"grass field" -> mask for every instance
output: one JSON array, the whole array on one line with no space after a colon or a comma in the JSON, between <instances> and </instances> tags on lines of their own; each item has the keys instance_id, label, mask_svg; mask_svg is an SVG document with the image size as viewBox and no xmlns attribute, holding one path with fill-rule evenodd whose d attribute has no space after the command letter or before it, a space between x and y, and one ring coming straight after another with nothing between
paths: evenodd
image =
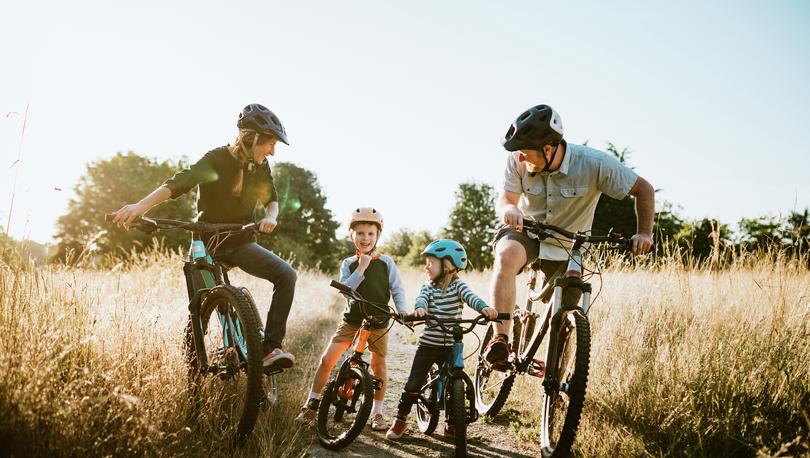
<instances>
[{"instance_id":1,"label":"grass field","mask_svg":"<svg viewBox=\"0 0 810 458\"><path fill-rule=\"evenodd\" d=\"M810 424L810 271L795 262L767 261L742 263L720 272L698 269L684 270L679 263L664 261L653 267L613 267L604 273L604 286L591 311L593 347L586 405L574 452L584 456L705 456L808 455L808 431ZM231 453L213 430L191 421L181 338L187 311L180 256L163 256L143 260L111 272L56 268L0 269L0 455L30 456L167 455L223 455ZM299 358L296 368L280 375L280 403L262 416L252 437L237 456L301 456L311 441L309 433L295 427L292 420L305 395L321 349L333 329L342 305L324 275L301 272L285 345ZM508 432L536 443L539 408L539 383L521 379L501 416L509 419ZM269 283L236 273L231 281L251 289L264 319L272 289ZM463 278L484 298L488 288L488 273L469 273ZM410 299L423 281L421 271L403 272Z\"/></svg>"}]
</instances>

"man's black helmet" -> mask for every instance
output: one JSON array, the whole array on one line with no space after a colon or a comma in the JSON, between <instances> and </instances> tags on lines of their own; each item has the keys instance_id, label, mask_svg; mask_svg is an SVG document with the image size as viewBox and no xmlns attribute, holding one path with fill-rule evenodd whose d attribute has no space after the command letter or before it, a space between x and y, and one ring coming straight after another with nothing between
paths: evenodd
<instances>
[{"instance_id":1,"label":"man's black helmet","mask_svg":"<svg viewBox=\"0 0 810 458\"><path fill-rule=\"evenodd\" d=\"M237 124L238 128L243 129L249 129L267 135L274 135L282 142L289 145L285 129L276 115L263 105L254 103L246 106L240 114Z\"/></svg>"},{"instance_id":2,"label":"man's black helmet","mask_svg":"<svg viewBox=\"0 0 810 458\"><path fill-rule=\"evenodd\" d=\"M518 117L508 130L501 142L505 149L509 151L516 151L522 149L529 149L541 151L546 144L557 144L563 139L563 128L560 115L548 105L538 105L527 110Z\"/></svg>"}]
</instances>

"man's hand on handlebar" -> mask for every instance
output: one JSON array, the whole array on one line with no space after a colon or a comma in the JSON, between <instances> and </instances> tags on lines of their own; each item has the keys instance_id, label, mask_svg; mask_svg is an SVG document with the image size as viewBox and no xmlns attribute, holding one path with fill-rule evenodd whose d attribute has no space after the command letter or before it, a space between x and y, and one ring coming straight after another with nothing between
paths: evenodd
<instances>
[{"instance_id":1,"label":"man's hand on handlebar","mask_svg":"<svg viewBox=\"0 0 810 458\"><path fill-rule=\"evenodd\" d=\"M427 310L425 308L421 307L416 309L415 309L411 316L413 316L417 318L421 318L425 316L427 314Z\"/></svg>"},{"instance_id":2,"label":"man's hand on handlebar","mask_svg":"<svg viewBox=\"0 0 810 458\"><path fill-rule=\"evenodd\" d=\"M522 211L514 205L509 205L505 210L503 214L503 223L514 228L519 231L523 231L523 220L524 216Z\"/></svg>"},{"instance_id":3,"label":"man's hand on handlebar","mask_svg":"<svg viewBox=\"0 0 810 458\"><path fill-rule=\"evenodd\" d=\"M645 234L636 234L631 237L632 247L632 253L637 255L644 253L648 251L652 248L653 244L653 240L651 235Z\"/></svg>"},{"instance_id":4,"label":"man's hand on handlebar","mask_svg":"<svg viewBox=\"0 0 810 458\"><path fill-rule=\"evenodd\" d=\"M490 306L488 306L483 309L482 309L480 313L490 320L494 320L498 317L498 313L496 309Z\"/></svg>"}]
</instances>

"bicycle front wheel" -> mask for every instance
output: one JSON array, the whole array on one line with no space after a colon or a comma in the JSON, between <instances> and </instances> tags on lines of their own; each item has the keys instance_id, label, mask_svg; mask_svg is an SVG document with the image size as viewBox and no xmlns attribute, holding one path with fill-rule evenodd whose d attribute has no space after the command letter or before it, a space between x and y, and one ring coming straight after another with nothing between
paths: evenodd
<instances>
[{"instance_id":1,"label":"bicycle front wheel","mask_svg":"<svg viewBox=\"0 0 810 458\"><path fill-rule=\"evenodd\" d=\"M326 448L334 450L342 448L353 442L363 429L370 415L373 399L373 387L371 378L367 371L360 367L343 368L338 372L338 376L327 384L323 391L317 417L317 432L320 443Z\"/></svg>"},{"instance_id":2,"label":"bicycle front wheel","mask_svg":"<svg viewBox=\"0 0 810 458\"><path fill-rule=\"evenodd\" d=\"M465 390L466 386L463 379L457 378L451 381L450 398L451 423L454 429L455 457L466 457L466 436L467 414Z\"/></svg>"},{"instance_id":3,"label":"bicycle front wheel","mask_svg":"<svg viewBox=\"0 0 810 458\"><path fill-rule=\"evenodd\" d=\"M191 323L187 324L185 344L187 358L192 374L192 389L195 399L195 415L202 429L224 439L235 439L238 444L243 443L254 427L260 410L260 405L264 397L262 386L262 360L263 356L261 322L253 300L240 289L229 285L221 285L212 289L206 296L200 307L200 328L202 332L202 341L208 365L202 368L198 364Z\"/></svg>"},{"instance_id":4,"label":"bicycle front wheel","mask_svg":"<svg viewBox=\"0 0 810 458\"><path fill-rule=\"evenodd\" d=\"M547 371L552 371L553 386L544 387L543 408L541 415L541 427L540 436L542 457L555 457L568 456L574 441L582 412L584 402L589 366L590 340L590 330L587 318L579 310L565 312L556 337L557 349L557 363L555 367L547 367Z\"/></svg>"}]
</instances>

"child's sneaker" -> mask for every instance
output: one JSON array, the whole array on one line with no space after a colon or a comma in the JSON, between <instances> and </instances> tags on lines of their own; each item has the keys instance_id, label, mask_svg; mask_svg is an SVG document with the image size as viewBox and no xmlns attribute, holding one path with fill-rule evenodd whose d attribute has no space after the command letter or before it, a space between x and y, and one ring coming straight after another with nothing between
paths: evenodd
<instances>
[{"instance_id":1,"label":"child's sneaker","mask_svg":"<svg viewBox=\"0 0 810 458\"><path fill-rule=\"evenodd\" d=\"M381 413L379 413L374 415L372 419L371 426L373 431L384 431L389 428L388 423L385 419Z\"/></svg>"},{"instance_id":2,"label":"child's sneaker","mask_svg":"<svg viewBox=\"0 0 810 458\"><path fill-rule=\"evenodd\" d=\"M454 426L448 423L446 423L444 427L444 435L447 436L455 436L455 430Z\"/></svg>"},{"instance_id":3,"label":"child's sneaker","mask_svg":"<svg viewBox=\"0 0 810 458\"><path fill-rule=\"evenodd\" d=\"M264 356L263 361L263 367L273 366L282 369L290 368L294 365L295 358L292 354L285 352L279 348L275 348Z\"/></svg>"},{"instance_id":4,"label":"child's sneaker","mask_svg":"<svg viewBox=\"0 0 810 458\"><path fill-rule=\"evenodd\" d=\"M401 438L405 433L407 429L407 422L397 417L394 421L389 430L387 431L386 436L387 439L394 440Z\"/></svg>"},{"instance_id":5,"label":"child's sneaker","mask_svg":"<svg viewBox=\"0 0 810 458\"><path fill-rule=\"evenodd\" d=\"M307 403L307 405L301 408L299 415L295 418L295 422L304 425L313 425L317 416L320 400L316 399L310 399Z\"/></svg>"}]
</instances>

